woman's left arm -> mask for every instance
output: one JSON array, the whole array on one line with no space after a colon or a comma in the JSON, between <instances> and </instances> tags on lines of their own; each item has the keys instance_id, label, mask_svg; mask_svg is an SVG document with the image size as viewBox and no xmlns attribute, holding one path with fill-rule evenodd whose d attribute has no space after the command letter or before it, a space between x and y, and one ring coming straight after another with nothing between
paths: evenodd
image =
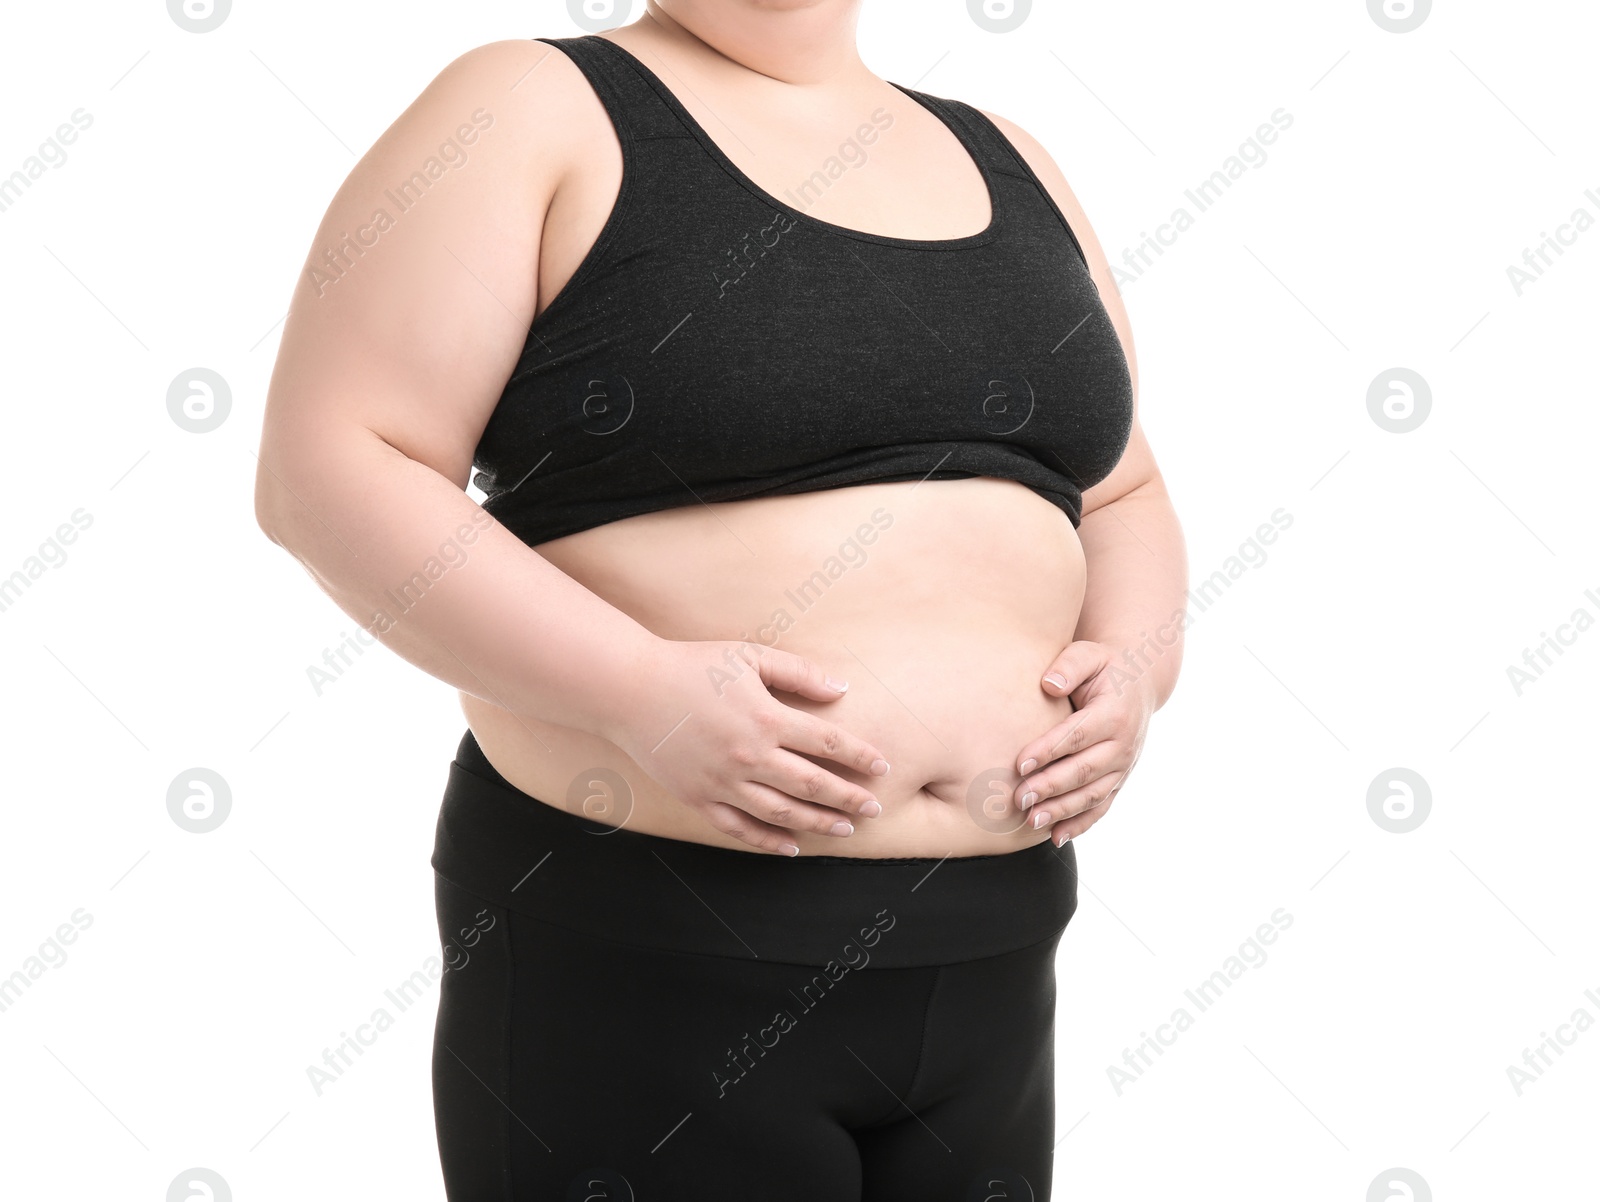
<instances>
[{"instance_id":1,"label":"woman's left arm","mask_svg":"<svg viewBox=\"0 0 1600 1202\"><path fill-rule=\"evenodd\" d=\"M1044 671L1040 687L1051 697L1071 697L1073 714L1023 747L1015 760L1021 780L1012 797L1034 827L1051 826L1051 839L1058 847L1102 818L1140 754L1151 714L1172 694L1180 667L1186 611L1187 557L1181 528L1138 416L1138 375L1131 328L1118 289L1092 227L1061 172L1044 148L1016 124L985 111L1031 168L1074 231L1127 358L1135 405L1130 440L1117 466L1107 478L1084 492L1079 536L1087 564L1086 591L1073 640Z\"/></svg>"},{"instance_id":2,"label":"woman's left arm","mask_svg":"<svg viewBox=\"0 0 1600 1202\"><path fill-rule=\"evenodd\" d=\"M1013 796L1018 806L1031 811L1030 826L1051 825L1051 837L1057 846L1078 835L1103 817L1141 752L1150 717L1173 693L1181 661L1187 580L1186 552L1177 518L1152 459L1148 478L1087 512L1078 531L1087 563L1086 594L1073 640L1046 669L1039 686L1051 697L1069 696L1075 711L1060 724L1023 746L1016 759L1022 779ZM1117 471L1121 472L1137 449L1146 460L1150 453L1137 427Z\"/></svg>"}]
</instances>

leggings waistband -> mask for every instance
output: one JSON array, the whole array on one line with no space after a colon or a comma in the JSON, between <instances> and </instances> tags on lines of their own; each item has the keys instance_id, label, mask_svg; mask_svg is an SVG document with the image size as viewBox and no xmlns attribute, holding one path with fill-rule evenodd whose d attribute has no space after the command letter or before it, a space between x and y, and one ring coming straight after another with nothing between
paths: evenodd
<instances>
[{"instance_id":1,"label":"leggings waistband","mask_svg":"<svg viewBox=\"0 0 1600 1202\"><path fill-rule=\"evenodd\" d=\"M1012 853L971 857L860 858L821 856L782 857L668 838L596 823L538 800L511 785L488 763L469 728L450 766L430 864L442 877L498 906L597 937L680 952L821 966L863 958L863 943L872 966L887 968L925 967L1000 955L1059 936L1076 909L1076 860L1071 842L1057 850L1048 840Z\"/></svg>"}]
</instances>

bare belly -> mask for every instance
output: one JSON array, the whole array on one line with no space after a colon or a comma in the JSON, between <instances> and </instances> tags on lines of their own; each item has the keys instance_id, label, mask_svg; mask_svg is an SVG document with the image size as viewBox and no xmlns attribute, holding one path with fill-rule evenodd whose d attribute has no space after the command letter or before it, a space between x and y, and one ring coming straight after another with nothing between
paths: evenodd
<instances>
[{"instance_id":1,"label":"bare belly","mask_svg":"<svg viewBox=\"0 0 1600 1202\"><path fill-rule=\"evenodd\" d=\"M775 693L783 703L818 714L874 743L894 767L886 778L868 778L816 757L806 757L875 792L884 809L878 818L855 818L855 834L841 838L803 832L793 837L803 856L964 856L1013 851L1049 837L1029 826L1011 801L1020 749L1071 713L1070 702L1045 695L1038 680L1073 636L1083 597L1086 567L1077 534L1064 512L1018 483L983 478L879 484L670 510L628 519L543 544L535 548L557 567L661 637L677 640L748 640L808 657L851 686L842 698L826 703ZM750 846L719 832L658 784L613 743L573 728L516 717L487 701L462 693L463 710L488 759L514 786L548 803L643 833L751 851Z\"/></svg>"}]
</instances>

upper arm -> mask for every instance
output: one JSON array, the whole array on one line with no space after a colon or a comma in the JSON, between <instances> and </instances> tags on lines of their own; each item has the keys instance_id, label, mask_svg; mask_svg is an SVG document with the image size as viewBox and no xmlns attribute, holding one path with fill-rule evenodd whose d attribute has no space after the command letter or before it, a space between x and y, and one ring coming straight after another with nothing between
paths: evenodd
<instances>
[{"instance_id":1,"label":"upper arm","mask_svg":"<svg viewBox=\"0 0 1600 1202\"><path fill-rule=\"evenodd\" d=\"M560 108L572 100L570 66L552 46L528 41L493 43L467 53L447 66L363 155L330 203L296 284L268 395L263 434L263 462L315 471L312 460L339 436L363 429L465 488L478 439L524 346L535 309L541 226L567 158ZM269 473L257 476L258 512L262 509Z\"/></svg>"},{"instance_id":2,"label":"upper arm","mask_svg":"<svg viewBox=\"0 0 1600 1202\"><path fill-rule=\"evenodd\" d=\"M1116 468L1102 481L1083 492L1083 516L1142 487L1161 486L1159 470L1138 419L1138 371L1131 325L1121 295L1091 224L1058 166L1040 143L1015 123L986 110L980 110L999 128L1027 162L1070 225L1080 245L1105 308L1119 336L1128 364L1134 399L1133 422L1128 444Z\"/></svg>"}]
</instances>

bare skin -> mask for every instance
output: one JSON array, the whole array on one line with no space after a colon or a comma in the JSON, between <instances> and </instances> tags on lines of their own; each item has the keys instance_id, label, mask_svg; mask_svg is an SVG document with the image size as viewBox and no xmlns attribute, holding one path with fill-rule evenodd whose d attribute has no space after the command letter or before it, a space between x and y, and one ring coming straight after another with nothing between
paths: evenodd
<instances>
[{"instance_id":1,"label":"bare skin","mask_svg":"<svg viewBox=\"0 0 1600 1202\"><path fill-rule=\"evenodd\" d=\"M544 43L511 41L480 48L452 64L364 157L328 211L309 262L370 218L391 180L405 177L473 112L493 116L466 163L348 266L300 281L270 392L256 502L262 528L299 558L332 598L401 655L459 688L466 717L495 768L527 794L637 831L751 851L854 856L983 855L1079 834L1103 814L1138 754L1149 718L1176 682L1179 642L1120 676L1118 658L1183 607L1182 538L1138 422L1120 466L1086 496L1083 527L1020 484L987 478L886 484L662 511L526 548L463 495L474 448L532 321L565 285L602 227L620 183L621 158L612 124L576 66ZM868 165L825 191L807 212L844 228L924 240L964 237L988 224L988 195L971 157L938 118L867 70L853 47L854 2L781 5L698 0L660 5L608 37L649 65L745 174L774 196L806 177L874 107L895 118ZM1050 157L1024 131L995 116L1074 225L1132 365L1127 319L1087 221ZM462 560L400 616L382 597L466 525L475 532ZM842 549L851 570L828 581L826 563Z\"/></svg>"}]
</instances>

